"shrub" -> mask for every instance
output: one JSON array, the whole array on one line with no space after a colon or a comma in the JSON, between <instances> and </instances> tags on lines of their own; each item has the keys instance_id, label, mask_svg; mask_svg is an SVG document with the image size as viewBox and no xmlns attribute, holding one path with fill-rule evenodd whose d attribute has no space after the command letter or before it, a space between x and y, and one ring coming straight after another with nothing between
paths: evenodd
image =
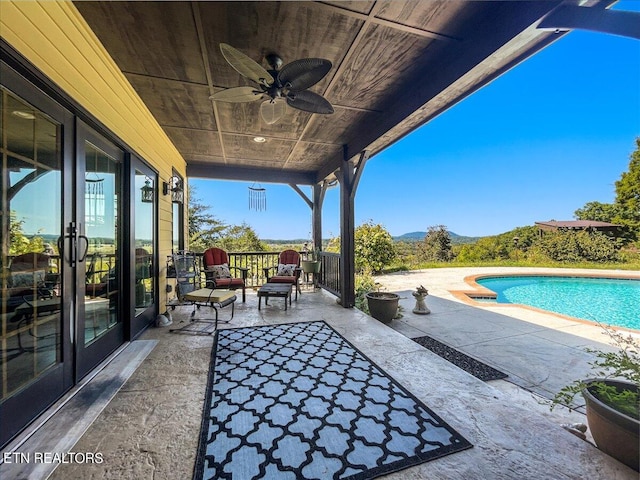
<instances>
[{"instance_id":1,"label":"shrub","mask_svg":"<svg viewBox=\"0 0 640 480\"><path fill-rule=\"evenodd\" d=\"M569 231L565 232L561 232L546 233L538 244L541 251L553 260L561 262L574 263L582 261L600 262L615 261L618 259L618 249L615 240L599 232L588 232L586 231L574 232Z\"/></svg>"},{"instance_id":2,"label":"shrub","mask_svg":"<svg viewBox=\"0 0 640 480\"><path fill-rule=\"evenodd\" d=\"M381 224L374 224L370 221L356 228L354 236L355 250L355 265L356 271L361 273L367 271L378 273L393 261L396 255L393 240L388 231Z\"/></svg>"},{"instance_id":3,"label":"shrub","mask_svg":"<svg viewBox=\"0 0 640 480\"><path fill-rule=\"evenodd\" d=\"M367 314L369 314L368 306L366 296L367 293L377 290L379 285L375 281L370 272L364 272L355 276L355 307Z\"/></svg>"},{"instance_id":4,"label":"shrub","mask_svg":"<svg viewBox=\"0 0 640 480\"><path fill-rule=\"evenodd\" d=\"M509 252L505 245L499 240L499 237L483 237L474 244L463 245L458 253L457 260L461 262L467 262L490 261L500 259L505 259L509 258Z\"/></svg>"}]
</instances>

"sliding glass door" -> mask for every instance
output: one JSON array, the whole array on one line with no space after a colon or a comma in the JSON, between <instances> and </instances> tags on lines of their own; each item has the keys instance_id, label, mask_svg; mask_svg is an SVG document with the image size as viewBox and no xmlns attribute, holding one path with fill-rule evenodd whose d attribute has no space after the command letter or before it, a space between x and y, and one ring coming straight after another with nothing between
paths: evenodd
<instances>
[{"instance_id":1,"label":"sliding glass door","mask_svg":"<svg viewBox=\"0 0 640 480\"><path fill-rule=\"evenodd\" d=\"M124 341L124 333L122 309L123 296L122 281L122 220L124 152L82 123L78 121L77 136L77 192L76 219L77 265L76 274L78 318L76 336L76 347L77 361L76 378L80 379Z\"/></svg>"},{"instance_id":2,"label":"sliding glass door","mask_svg":"<svg viewBox=\"0 0 640 480\"><path fill-rule=\"evenodd\" d=\"M125 342L138 336L158 315L157 225L158 221L158 175L147 164L87 124L33 85L3 61L0 65L0 428L0 448L4 445Z\"/></svg>"},{"instance_id":3,"label":"sliding glass door","mask_svg":"<svg viewBox=\"0 0 640 480\"><path fill-rule=\"evenodd\" d=\"M30 86L22 84L15 72L3 64L0 71L3 84L0 88L0 150L1 154L0 233L0 445L5 443L73 384L73 354L71 344L72 301L71 272L62 258L70 252L64 241L64 226L71 218L70 172L71 158L64 152L72 150L72 143L63 141L63 130L73 127L71 114Z\"/></svg>"},{"instance_id":4,"label":"sliding glass door","mask_svg":"<svg viewBox=\"0 0 640 480\"><path fill-rule=\"evenodd\" d=\"M131 156L131 167L133 178L130 194L131 200L131 214L129 220L130 244L134 247L133 258L130 264L133 278L133 317L130 336L134 338L154 319L158 312L157 271L156 253L157 249L156 233L158 188L157 175L137 157Z\"/></svg>"}]
</instances>

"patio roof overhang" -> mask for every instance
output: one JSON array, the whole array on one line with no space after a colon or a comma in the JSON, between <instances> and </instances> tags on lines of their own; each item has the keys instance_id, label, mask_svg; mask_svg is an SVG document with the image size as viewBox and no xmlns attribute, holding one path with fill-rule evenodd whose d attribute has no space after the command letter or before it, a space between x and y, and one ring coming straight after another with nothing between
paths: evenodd
<instances>
[{"instance_id":1,"label":"patio roof overhang","mask_svg":"<svg viewBox=\"0 0 640 480\"><path fill-rule=\"evenodd\" d=\"M348 160L357 161L375 155L566 33L567 29L589 23L580 19L585 12L602 12L614 2L610 0L564 1L502 1L480 2L452 1L238 2L74 2L81 13L186 161L189 177L288 183L313 185L331 177ZM290 108L279 122L268 126L259 116L260 102L236 104L211 101L209 96L223 89L250 84L224 60L218 44L228 43L266 67L265 55L276 52L286 63L300 58L317 57L329 59L334 67L312 90L331 101L336 112L328 116L308 113ZM253 142L254 137L264 137L264 143Z\"/></svg>"}]
</instances>

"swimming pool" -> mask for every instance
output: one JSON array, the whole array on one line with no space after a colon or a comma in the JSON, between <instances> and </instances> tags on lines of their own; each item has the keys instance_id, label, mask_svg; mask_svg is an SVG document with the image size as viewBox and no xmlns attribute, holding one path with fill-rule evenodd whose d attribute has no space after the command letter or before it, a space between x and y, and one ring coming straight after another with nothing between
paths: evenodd
<instances>
[{"instance_id":1,"label":"swimming pool","mask_svg":"<svg viewBox=\"0 0 640 480\"><path fill-rule=\"evenodd\" d=\"M478 284L496 293L498 303L509 303L526 305L561 314L614 326L640 330L640 280L604 278L549 276L497 276L475 279Z\"/></svg>"}]
</instances>

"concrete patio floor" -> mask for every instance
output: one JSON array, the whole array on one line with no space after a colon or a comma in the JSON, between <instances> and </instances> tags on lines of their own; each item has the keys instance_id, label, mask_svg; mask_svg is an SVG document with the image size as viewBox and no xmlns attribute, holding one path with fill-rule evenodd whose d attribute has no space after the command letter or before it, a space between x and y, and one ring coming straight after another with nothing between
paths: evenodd
<instances>
[{"instance_id":1,"label":"concrete patio floor","mask_svg":"<svg viewBox=\"0 0 640 480\"><path fill-rule=\"evenodd\" d=\"M238 302L232 327L324 320L473 444L473 448L382 477L397 479L580 479L638 479L638 474L560 427L560 423L587 422L582 414L564 409L549 410L547 405L540 405L538 393L545 396L584 373L587 358L581 354L583 345L607 346L597 327L515 307L472 307L455 298L448 290L469 290L462 280L472 269L441 269L383 276L378 279L391 291L403 292L404 317L387 326L355 310L342 309L327 292L304 292L285 313L281 299L273 299L258 312L256 294L249 295L246 304ZM102 463L60 465L49 477L55 479L190 479L193 472L213 337L169 333L167 328L150 328L140 340L159 342L71 450L75 452L101 453ZM409 337L432 336L509 374L508 380L482 382L412 341ZM430 290L426 301L432 313L424 317L410 313L415 303L409 292L421 283ZM174 324L188 318L189 308L174 312ZM1 478L29 478L4 475L0 466Z\"/></svg>"}]
</instances>

